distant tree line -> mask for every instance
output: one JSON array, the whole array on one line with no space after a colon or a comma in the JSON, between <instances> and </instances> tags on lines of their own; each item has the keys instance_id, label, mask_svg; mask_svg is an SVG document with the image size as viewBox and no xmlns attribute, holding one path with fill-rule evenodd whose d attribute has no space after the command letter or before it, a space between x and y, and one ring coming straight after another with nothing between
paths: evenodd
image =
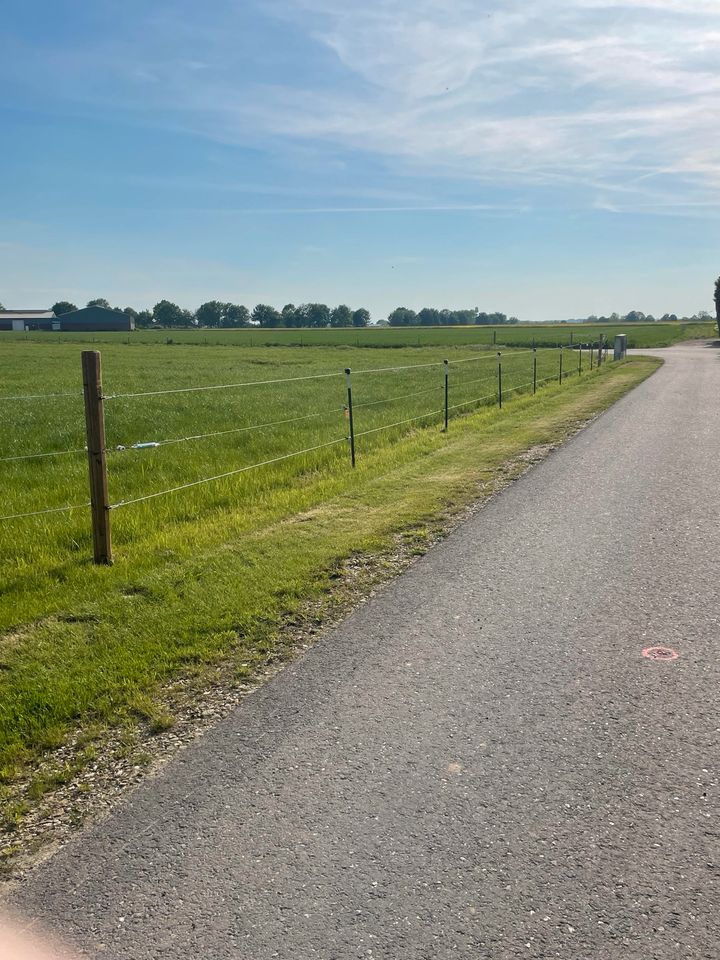
<instances>
[{"instance_id":1,"label":"distant tree line","mask_svg":"<svg viewBox=\"0 0 720 960\"><path fill-rule=\"evenodd\" d=\"M88 301L87 306L101 306L106 308L120 310L134 319L137 327L160 326L164 328L183 327L226 328L237 328L258 326L263 328L282 327L367 327L371 319L369 311L364 308L353 309L343 304L332 308L320 303L311 303L298 305L286 304L281 311L265 304L256 304L251 313L246 306L214 300L204 303L194 313L166 299L160 301L150 310L135 311L132 307L113 307L103 297ZM57 316L79 309L69 301L59 301L51 308Z\"/></svg>"},{"instance_id":2,"label":"distant tree line","mask_svg":"<svg viewBox=\"0 0 720 960\"><path fill-rule=\"evenodd\" d=\"M591 315L585 318L571 319L560 322L569 324L588 323L592 324L601 323L636 323L645 322L649 323L660 322L671 322L681 320L685 322L703 322L712 321L712 315L706 311L702 310L690 317L680 317L673 313L665 313L660 318L650 314L646 314L641 311L633 310L622 316L615 312L608 316L599 316Z\"/></svg>"},{"instance_id":3,"label":"distant tree line","mask_svg":"<svg viewBox=\"0 0 720 960\"><path fill-rule=\"evenodd\" d=\"M482 312L478 308L453 310L446 309L424 308L417 312L405 307L397 307L388 317L388 325L393 326L434 326L457 325L493 325L516 324L520 321L515 317L508 318L504 313L490 313Z\"/></svg>"}]
</instances>

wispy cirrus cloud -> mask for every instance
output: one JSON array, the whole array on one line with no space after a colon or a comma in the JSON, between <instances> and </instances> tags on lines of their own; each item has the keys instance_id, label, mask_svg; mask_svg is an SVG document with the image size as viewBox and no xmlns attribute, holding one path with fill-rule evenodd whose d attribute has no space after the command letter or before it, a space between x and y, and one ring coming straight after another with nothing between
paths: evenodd
<instances>
[{"instance_id":1,"label":"wispy cirrus cloud","mask_svg":"<svg viewBox=\"0 0 720 960\"><path fill-rule=\"evenodd\" d=\"M467 177L505 182L576 182L592 190L616 191L649 208L669 191L677 202L679 193L691 203L700 195L716 201L720 182L720 150L715 133L720 116L720 80L715 53L720 35L720 6L714 2L682 3L675 0L538 0L533 4L513 2L474 4L428 0L417 3L371 1L354 8L335 0L297 0L282 7L282 14L300 23L312 20L311 35L332 50L358 85L357 89L265 89L262 123L274 134L315 138L372 151L426 168L450 170ZM650 183L659 176L665 184Z\"/></svg>"},{"instance_id":2,"label":"wispy cirrus cloud","mask_svg":"<svg viewBox=\"0 0 720 960\"><path fill-rule=\"evenodd\" d=\"M572 191L575 203L586 207L658 211L684 206L691 211L720 203L720 76L715 59L720 36L720 4L715 0L440 0L367 0L359 5L340 0L272 0L255 6L220 0L208 11L183 0L144 11L140 4L132 37L111 35L91 51L62 51L65 68L48 61L56 86L69 97L105 99L131 113L226 143L256 146L281 154L305 149L371 159L398 177L435 177L435 196L422 195L428 206L454 203L453 189L471 204L475 185L517 189L541 186ZM266 30L260 42L248 34L248 23L261 18ZM36 76L32 63L21 64L28 83Z\"/></svg>"}]
</instances>

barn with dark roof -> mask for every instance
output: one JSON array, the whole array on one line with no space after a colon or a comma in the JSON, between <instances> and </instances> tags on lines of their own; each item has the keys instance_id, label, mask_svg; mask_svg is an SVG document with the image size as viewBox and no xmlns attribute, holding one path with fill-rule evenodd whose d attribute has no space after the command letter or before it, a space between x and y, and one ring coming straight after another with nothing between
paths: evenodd
<instances>
[{"instance_id":1,"label":"barn with dark roof","mask_svg":"<svg viewBox=\"0 0 720 960\"><path fill-rule=\"evenodd\" d=\"M52 310L12 310L0 311L0 330L29 331L41 330L69 332L87 332L130 331L135 329L135 319L122 311L93 305L56 316Z\"/></svg>"},{"instance_id":2,"label":"barn with dark roof","mask_svg":"<svg viewBox=\"0 0 720 960\"><path fill-rule=\"evenodd\" d=\"M56 323L60 324L59 329L64 332L80 332L129 331L135 329L134 319L120 310L106 308L98 305L93 305L58 316L52 325L52 329L57 329Z\"/></svg>"}]
</instances>

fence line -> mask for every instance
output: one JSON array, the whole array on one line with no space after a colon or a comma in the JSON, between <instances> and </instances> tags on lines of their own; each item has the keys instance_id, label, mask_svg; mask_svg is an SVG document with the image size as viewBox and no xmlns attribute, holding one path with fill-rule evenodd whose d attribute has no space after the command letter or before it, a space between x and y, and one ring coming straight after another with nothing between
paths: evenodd
<instances>
[{"instance_id":1,"label":"fence line","mask_svg":"<svg viewBox=\"0 0 720 960\"><path fill-rule=\"evenodd\" d=\"M139 497L127 500L122 500L113 504L109 504L108 509L113 510L129 505L145 501L207 483L222 479L298 456L324 448L347 442L347 438L343 437L302 450L253 464L217 475L211 477L203 478L170 488Z\"/></svg>"},{"instance_id":2,"label":"fence line","mask_svg":"<svg viewBox=\"0 0 720 960\"><path fill-rule=\"evenodd\" d=\"M208 477L204 477L155 492L112 503L105 501L105 510L112 510L164 496L204 484L220 480L347 442L349 438L345 436ZM105 397L98 379L97 396L92 397L93 402L108 399L151 396L219 390L267 384L278 384L343 377L343 373L328 373L309 376L280 378L266 380L121 394ZM325 417L349 411L347 407L339 405L330 409L300 416L184 437L172 438L146 444L155 447L212 438ZM445 393L445 406L422 414L358 432L354 436L358 438L431 418L444 413L447 427L447 412L487 401L498 400L498 393L493 393L450 405ZM442 368L443 364L471 362L477 360L500 360L501 353L489 353L482 357L352 371L357 374L401 371L411 369ZM5 521L73 511L91 506L91 501L82 503L22 512L0 516L0 521ZM431 387L400 395L355 404L356 409L399 401L445 389L445 384L438 383ZM86 447L68 450L26 454L0 458L0 463L87 453ZM558 374L554 373L539 380L535 379L506 389L507 394L558 381ZM451 382L454 388L460 389L473 384L493 380L493 374L463 382ZM37 399L79 395L58 393L0 398L5 399ZM560 381L581 371L575 368L562 371ZM537 355L535 349L510 353L509 358L530 354ZM139 449L146 445L138 443L117 450ZM579 344L574 344L576 350L583 347Z\"/></svg>"}]
</instances>

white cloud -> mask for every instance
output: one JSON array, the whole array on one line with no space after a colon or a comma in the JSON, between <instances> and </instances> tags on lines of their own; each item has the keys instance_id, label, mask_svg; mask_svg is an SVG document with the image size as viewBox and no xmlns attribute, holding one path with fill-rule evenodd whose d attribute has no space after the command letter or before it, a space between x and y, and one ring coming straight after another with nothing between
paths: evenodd
<instances>
[{"instance_id":1,"label":"white cloud","mask_svg":"<svg viewBox=\"0 0 720 960\"><path fill-rule=\"evenodd\" d=\"M257 105L228 105L238 120L275 135L314 139L380 154L424 169L513 184L563 181L589 185L633 195L647 207L655 196L661 209L664 190L682 190L690 204L699 190L712 197L720 187L720 154L716 133L720 119L720 81L715 54L720 36L720 4L669 0L511 0L481 4L438 0L370 0L352 7L343 0L296 0L283 6L281 12L333 52L356 82L339 89L325 86L263 87ZM662 171L666 180L663 189L646 179Z\"/></svg>"},{"instance_id":2,"label":"white cloud","mask_svg":"<svg viewBox=\"0 0 720 960\"><path fill-rule=\"evenodd\" d=\"M285 156L309 150L306 167L343 175L346 152L370 158L392 174L399 203L398 178L408 174L431 176L438 185L432 197L421 188L417 205L473 204L476 184L522 189L540 184L572 193L573 203L594 207L597 196L621 210L703 209L720 200L720 78L716 52L720 43L720 0L362 0L264 0L259 9L283 25L276 38L266 27L250 65L237 53L253 9L238 0L214 0L210 14L187 3L160 5L140 24L133 40L109 37L105 45L56 53L44 51L44 64L20 58L15 79L40 85L43 67L52 73L52 87L77 100L104 101L144 115L147 121L196 132L223 142L268 146Z\"/></svg>"}]
</instances>

